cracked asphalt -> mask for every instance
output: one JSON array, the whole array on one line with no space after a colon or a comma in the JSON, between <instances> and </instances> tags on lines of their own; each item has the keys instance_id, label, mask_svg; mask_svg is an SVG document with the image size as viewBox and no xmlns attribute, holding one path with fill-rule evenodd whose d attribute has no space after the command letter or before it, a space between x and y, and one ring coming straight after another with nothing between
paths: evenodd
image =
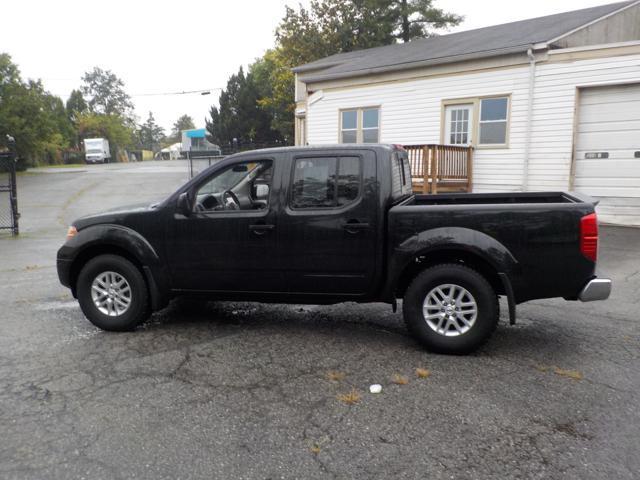
<instances>
[{"instance_id":1,"label":"cracked asphalt","mask_svg":"<svg viewBox=\"0 0 640 480\"><path fill-rule=\"evenodd\" d=\"M30 172L18 177L22 233L19 238L0 237L0 479L136 479L305 479L328 478L487 479L492 478L627 479L640 478L640 325L640 229L602 227L600 271L615 280L611 300L589 304L553 300L532 302L518 307L519 323L510 327L504 316L494 338L476 354L464 357L439 356L424 351L409 338L400 317L386 305L293 306L227 302L203 304L175 301L135 332L118 334L99 331L84 319L70 292L57 283L54 254L64 239L67 224L78 216L115 206L160 198L186 180L186 164L177 161ZM354 390L359 399L350 405L337 398ZM380 382L383 393L370 394L368 386ZM408 384L392 383L395 374L406 376ZM428 369L431 375L419 379L414 369ZM341 380L329 380L329 371L345 374Z\"/></svg>"}]
</instances>

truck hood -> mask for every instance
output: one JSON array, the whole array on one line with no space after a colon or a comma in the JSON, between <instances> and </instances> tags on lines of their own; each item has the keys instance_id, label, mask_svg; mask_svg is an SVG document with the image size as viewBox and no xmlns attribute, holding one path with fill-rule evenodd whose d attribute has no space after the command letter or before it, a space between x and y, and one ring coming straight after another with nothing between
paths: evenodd
<instances>
[{"instance_id":1,"label":"truck hood","mask_svg":"<svg viewBox=\"0 0 640 480\"><path fill-rule=\"evenodd\" d=\"M85 216L74 221L73 224L78 230L97 224L121 224L127 217L144 212L155 210L159 202L146 203L139 203L122 206L111 209L98 213Z\"/></svg>"}]
</instances>

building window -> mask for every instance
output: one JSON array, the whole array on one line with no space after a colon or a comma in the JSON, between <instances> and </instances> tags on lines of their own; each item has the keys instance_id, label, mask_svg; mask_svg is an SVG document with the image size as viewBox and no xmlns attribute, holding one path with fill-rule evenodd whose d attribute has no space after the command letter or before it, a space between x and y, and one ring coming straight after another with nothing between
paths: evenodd
<instances>
[{"instance_id":1,"label":"building window","mask_svg":"<svg viewBox=\"0 0 640 480\"><path fill-rule=\"evenodd\" d=\"M358 110L349 110L347 111L342 111L341 114L342 119L341 124L341 143L357 143L357 139L358 131L357 124Z\"/></svg>"},{"instance_id":2,"label":"building window","mask_svg":"<svg viewBox=\"0 0 640 480\"><path fill-rule=\"evenodd\" d=\"M191 140L191 149L194 150L199 149L203 149L204 145L204 138L198 137L192 137Z\"/></svg>"},{"instance_id":3,"label":"building window","mask_svg":"<svg viewBox=\"0 0 640 480\"><path fill-rule=\"evenodd\" d=\"M451 105L446 107L446 118L445 143L453 145L467 145L471 143L472 139L470 134L471 130L470 127L472 120L473 104L462 104L458 105Z\"/></svg>"},{"instance_id":4,"label":"building window","mask_svg":"<svg viewBox=\"0 0 640 480\"><path fill-rule=\"evenodd\" d=\"M346 110L340 111L340 143L379 143L379 131L380 109L377 107L370 108L365 108Z\"/></svg>"},{"instance_id":5,"label":"building window","mask_svg":"<svg viewBox=\"0 0 640 480\"><path fill-rule=\"evenodd\" d=\"M362 109L362 143L378 143L379 139L379 109L377 108Z\"/></svg>"},{"instance_id":6,"label":"building window","mask_svg":"<svg viewBox=\"0 0 640 480\"><path fill-rule=\"evenodd\" d=\"M508 137L509 96L501 96L500 97L474 98L444 101L444 122L442 134L443 143L450 145L476 145L480 147L503 147L507 145Z\"/></svg>"},{"instance_id":7,"label":"building window","mask_svg":"<svg viewBox=\"0 0 640 480\"><path fill-rule=\"evenodd\" d=\"M480 104L479 135L479 145L506 145L508 106L508 97L501 97L499 98L489 98L481 99Z\"/></svg>"}]
</instances>

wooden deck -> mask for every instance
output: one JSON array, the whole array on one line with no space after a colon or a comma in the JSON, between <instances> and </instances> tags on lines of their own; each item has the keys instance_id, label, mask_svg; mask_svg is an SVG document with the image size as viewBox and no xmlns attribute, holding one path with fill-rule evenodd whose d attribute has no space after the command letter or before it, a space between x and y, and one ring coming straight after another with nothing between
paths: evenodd
<instances>
[{"instance_id":1,"label":"wooden deck","mask_svg":"<svg viewBox=\"0 0 640 480\"><path fill-rule=\"evenodd\" d=\"M472 192L472 175L473 147L448 145L426 144L424 145L407 145L403 147L407 150L411 166L412 176L412 188L415 193L428 193L432 194L450 192Z\"/></svg>"}]
</instances>

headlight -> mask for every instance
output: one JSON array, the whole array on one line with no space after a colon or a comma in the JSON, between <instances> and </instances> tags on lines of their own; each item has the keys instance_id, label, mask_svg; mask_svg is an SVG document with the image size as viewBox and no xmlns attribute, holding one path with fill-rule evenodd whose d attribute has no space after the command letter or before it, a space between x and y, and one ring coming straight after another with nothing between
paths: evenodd
<instances>
[{"instance_id":1,"label":"headlight","mask_svg":"<svg viewBox=\"0 0 640 480\"><path fill-rule=\"evenodd\" d=\"M75 226L70 226L68 229L66 237L67 241L68 240L72 239L77 234L77 230Z\"/></svg>"}]
</instances>

